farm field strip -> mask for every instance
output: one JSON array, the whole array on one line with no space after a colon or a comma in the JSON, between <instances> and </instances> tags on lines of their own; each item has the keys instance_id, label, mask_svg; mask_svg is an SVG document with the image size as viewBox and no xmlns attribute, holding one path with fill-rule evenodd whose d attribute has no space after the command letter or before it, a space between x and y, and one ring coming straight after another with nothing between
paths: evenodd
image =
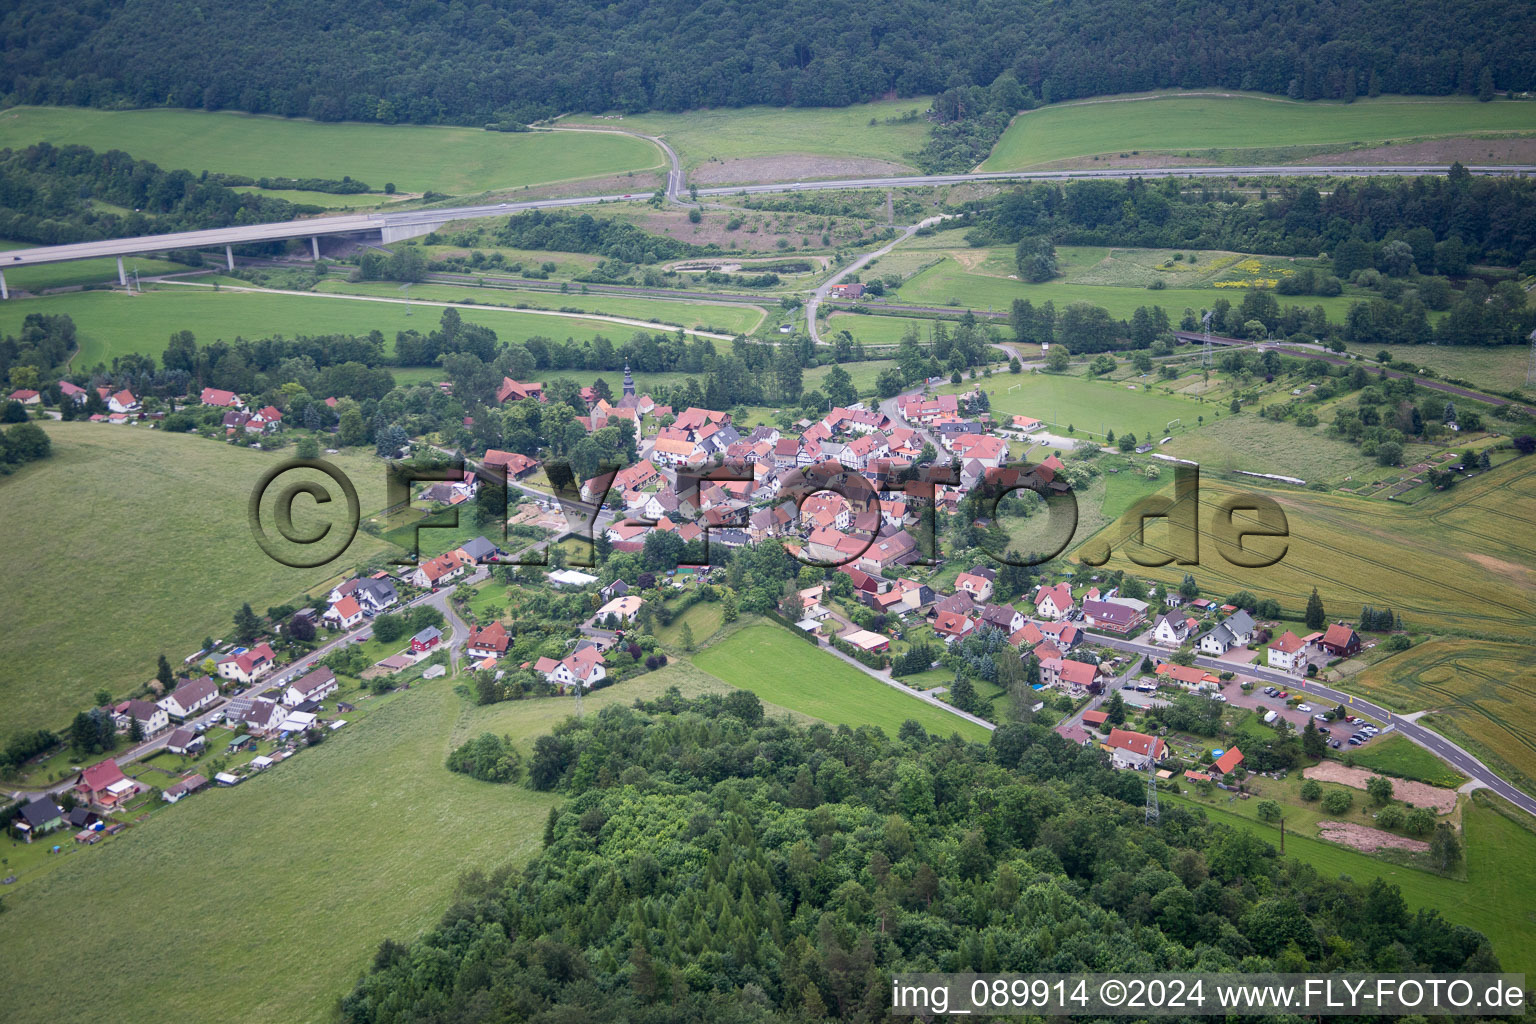
<instances>
[{"instance_id":1,"label":"farm field strip","mask_svg":"<svg viewBox=\"0 0 1536 1024\"><path fill-rule=\"evenodd\" d=\"M463 194L647 170L664 165L663 154L650 142L614 133L541 132L507 133L455 127L321 122L242 113L171 110L101 110L92 108L16 107L0 113L0 147L20 148L39 142L86 145L100 152L117 149L169 169L206 170L254 177L339 178L345 174L380 190L389 182L406 191Z\"/></svg>"},{"instance_id":2,"label":"farm field strip","mask_svg":"<svg viewBox=\"0 0 1536 1024\"><path fill-rule=\"evenodd\" d=\"M1019 170L1063 160L1139 150L1148 155L1194 150L1272 149L1293 146L1346 148L1356 144L1488 134L1525 134L1536 132L1536 106L1510 100L1480 104L1470 97L1425 99L1397 97L1360 98L1353 104L1293 101L1255 94L1165 93L1118 97L1048 106L1018 115L979 169L985 171Z\"/></svg>"}]
</instances>

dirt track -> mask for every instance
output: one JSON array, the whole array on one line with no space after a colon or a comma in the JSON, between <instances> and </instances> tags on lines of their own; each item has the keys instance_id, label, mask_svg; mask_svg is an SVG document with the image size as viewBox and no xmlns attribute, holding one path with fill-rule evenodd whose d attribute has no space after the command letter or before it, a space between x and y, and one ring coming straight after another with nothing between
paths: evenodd
<instances>
[{"instance_id":1,"label":"dirt track","mask_svg":"<svg viewBox=\"0 0 1536 1024\"><path fill-rule=\"evenodd\" d=\"M1393 783L1393 798L1412 804L1416 807L1428 807L1440 814L1446 814L1454 809L1457 797L1456 792L1423 783L1387 777ZM1324 761L1303 771L1305 778L1338 783L1362 790L1366 789L1368 780L1377 774L1362 768L1352 768L1330 761Z\"/></svg>"}]
</instances>

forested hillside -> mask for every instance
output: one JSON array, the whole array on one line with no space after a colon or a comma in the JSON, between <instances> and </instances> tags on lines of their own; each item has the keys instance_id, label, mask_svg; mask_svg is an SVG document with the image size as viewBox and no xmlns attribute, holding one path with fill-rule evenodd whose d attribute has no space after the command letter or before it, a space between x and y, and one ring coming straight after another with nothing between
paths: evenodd
<instances>
[{"instance_id":1,"label":"forested hillside","mask_svg":"<svg viewBox=\"0 0 1536 1024\"><path fill-rule=\"evenodd\" d=\"M895 740L874 729L802 729L763 720L760 702L747 692L686 702L675 693L636 711L613 706L538 740L526 784L566 796L546 827L545 852L524 870L470 875L438 927L409 945L385 941L368 976L341 1003L341 1017L355 1024L509 1020L745 1021L886 1019L890 975L899 971L1244 970L1495 970L1496 961L1484 936L1429 912L1408 913L1396 886L1324 878L1311 867L1277 859L1272 847L1250 832L1208 825L1181 808L1165 810L1158 828L1143 824L1141 777L1108 769L1105 757L1035 726L1000 727L990 747L929 737L913 722Z\"/></svg>"},{"instance_id":2,"label":"forested hillside","mask_svg":"<svg viewBox=\"0 0 1536 1024\"><path fill-rule=\"evenodd\" d=\"M988 85L1006 71L1042 102L1168 87L1250 89L1305 98L1347 98L1372 92L1439 94L1536 87L1536 9L1518 0L1484 0L1473 7L1422 0L1301 0L1284 6L1208 0L1171 5L1118 0L994 3L977 0L900 0L879 4L840 0L796 0L768 5L728 0L574 0L553 5L515 0L464 3L286 0L254 4L201 0L38 0L6 6L0 92L10 102L238 109L337 120L476 123L504 116L523 121L564 111L668 109L752 105L840 106L885 95L927 95L958 86Z\"/></svg>"}]
</instances>

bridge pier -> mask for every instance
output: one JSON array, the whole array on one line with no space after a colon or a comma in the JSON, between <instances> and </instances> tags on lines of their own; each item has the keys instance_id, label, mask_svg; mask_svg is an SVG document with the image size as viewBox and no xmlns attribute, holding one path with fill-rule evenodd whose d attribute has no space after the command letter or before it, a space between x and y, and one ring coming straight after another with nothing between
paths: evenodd
<instances>
[{"instance_id":1,"label":"bridge pier","mask_svg":"<svg viewBox=\"0 0 1536 1024\"><path fill-rule=\"evenodd\" d=\"M127 288L127 283L123 259L120 255L116 260L119 282L121 286Z\"/></svg>"},{"instance_id":2,"label":"bridge pier","mask_svg":"<svg viewBox=\"0 0 1536 1024\"><path fill-rule=\"evenodd\" d=\"M233 258L231 245L226 245L226 251L227 269L231 271L235 270L235 264Z\"/></svg>"},{"instance_id":3,"label":"bridge pier","mask_svg":"<svg viewBox=\"0 0 1536 1024\"><path fill-rule=\"evenodd\" d=\"M310 236L313 261L318 262L320 258L320 254L318 242L318 236Z\"/></svg>"},{"instance_id":4,"label":"bridge pier","mask_svg":"<svg viewBox=\"0 0 1536 1024\"><path fill-rule=\"evenodd\" d=\"M4 278L3 270L0 270L0 300L9 300L8 289Z\"/></svg>"}]
</instances>

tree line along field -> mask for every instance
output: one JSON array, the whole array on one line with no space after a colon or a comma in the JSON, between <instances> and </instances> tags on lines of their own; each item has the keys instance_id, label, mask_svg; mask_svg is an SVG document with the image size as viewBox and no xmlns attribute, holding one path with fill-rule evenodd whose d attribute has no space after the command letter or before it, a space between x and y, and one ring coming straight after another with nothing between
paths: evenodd
<instances>
[{"instance_id":1,"label":"tree line along field","mask_svg":"<svg viewBox=\"0 0 1536 1024\"><path fill-rule=\"evenodd\" d=\"M1436 637L1373 665L1350 678L1350 685L1389 707L1404 711L1430 710L1420 721L1466 747L1527 791L1536 775L1536 648L1522 644L1498 643L1454 637Z\"/></svg>"},{"instance_id":2,"label":"tree line along field","mask_svg":"<svg viewBox=\"0 0 1536 1024\"><path fill-rule=\"evenodd\" d=\"M313 296L170 285L131 295L118 291L89 291L0 303L0 333L17 334L27 313L67 314L77 323L80 348L71 365L86 369L132 352L160 357L171 334L190 329L200 342L281 335L366 334L375 328L383 332L390 347L397 332L414 329L424 333L436 328L443 308L430 304L337 299ZM464 320L492 328L503 338L543 337L589 341L599 335L622 339L643 328L573 316L553 316L493 307L459 307ZM244 282L230 282L247 289Z\"/></svg>"},{"instance_id":3,"label":"tree line along field","mask_svg":"<svg viewBox=\"0 0 1536 1024\"><path fill-rule=\"evenodd\" d=\"M41 421L53 444L53 456L0 481L0 520L7 524L14 575L7 594L9 630L6 656L0 660L0 699L5 703L7 733L38 727L60 728L102 688L115 693L133 690L153 675L157 655L164 652L174 664L198 650L204 637L225 637L233 614L245 600L261 612L335 576L340 568L388 548L383 542L359 531L343 562L310 570L289 569L266 557L252 537L246 505L260 475L292 454L258 452L188 435L95 423ZM368 455L344 454L328 457L355 483L364 513L383 507L385 483L381 464ZM295 505L296 528L307 529L304 502Z\"/></svg>"},{"instance_id":4,"label":"tree line along field","mask_svg":"<svg viewBox=\"0 0 1536 1024\"><path fill-rule=\"evenodd\" d=\"M441 126L332 123L233 113L159 109L110 111L87 108L15 107L0 113L0 147L20 148L40 142L85 145L99 152L118 149L167 169L206 170L254 177L330 178L353 177L380 191L391 182L401 191L463 194L647 170L663 165L664 157L652 143L616 133L566 132L509 133Z\"/></svg>"},{"instance_id":5,"label":"tree line along field","mask_svg":"<svg viewBox=\"0 0 1536 1024\"><path fill-rule=\"evenodd\" d=\"M1304 147L1312 153L1411 140L1536 133L1536 104L1517 101L1478 102L1470 97L1428 98L1389 96L1357 99L1354 103L1300 102L1256 94L1217 94L1199 92L1141 94L1052 105L1018 115L979 169L985 171L1019 170L1139 151L1140 163L1131 155L1130 166L1158 166L1164 157L1190 154L1201 162L1228 162L1228 151L1245 150L1244 160L1255 159L1254 152Z\"/></svg>"},{"instance_id":6,"label":"tree line along field","mask_svg":"<svg viewBox=\"0 0 1536 1024\"><path fill-rule=\"evenodd\" d=\"M561 122L625 130L662 138L673 148L690 180L701 185L728 184L791 180L797 176L830 177L846 173L869 161L884 161L890 168L866 166L862 175L911 173L911 155L924 146L929 122L922 116L886 123L914 112L920 115L929 107L929 97L859 103L842 108L818 107L773 108L760 106L667 113L654 112L602 117L576 115Z\"/></svg>"},{"instance_id":7,"label":"tree line along field","mask_svg":"<svg viewBox=\"0 0 1536 1024\"><path fill-rule=\"evenodd\" d=\"M1531 564L1536 564L1536 531L1531 528L1536 497L1536 460L1524 457L1472 478L1411 507L1372 502L1350 496L1201 476L1197 523L1200 534L1199 567L1140 567L1126 556L1123 524L1117 523L1077 546L1075 552L1101 551L1107 542L1115 551L1107 567L1176 583L1190 570L1207 596L1224 596L1243 589L1278 600L1290 617L1299 617L1315 584L1331 618L1355 619L1363 605L1390 606L1417 629L1439 628L1478 636L1524 640L1530 633ZM1289 531L1284 557L1272 567L1248 569L1232 566L1218 552L1210 530L1213 508L1227 497L1255 492L1276 500L1286 514ZM1150 523L1146 540L1155 551L1166 553L1166 526ZM1248 546L1271 552L1276 541L1254 539ZM1171 497L1173 484L1168 480L1159 492ZM1251 517L1238 513L1237 525L1252 523Z\"/></svg>"}]
</instances>

